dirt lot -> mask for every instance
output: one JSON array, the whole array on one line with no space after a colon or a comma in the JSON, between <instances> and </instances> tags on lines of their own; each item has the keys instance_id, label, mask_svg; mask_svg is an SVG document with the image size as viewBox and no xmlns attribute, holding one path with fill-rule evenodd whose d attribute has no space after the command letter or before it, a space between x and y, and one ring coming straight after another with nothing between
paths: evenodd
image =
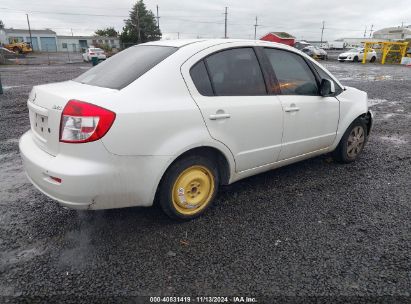
<instances>
[{"instance_id":1,"label":"dirt lot","mask_svg":"<svg viewBox=\"0 0 411 304\"><path fill-rule=\"evenodd\" d=\"M5 299L53 296L54 298L81 295L89 302L97 297L124 296L158 296L162 295L189 296L201 295L254 296L261 302L275 302L271 296L306 302L309 296L322 296L333 303L343 295L350 301L359 296L365 301L373 297L377 301L409 301L411 289L411 86L411 68L402 67L329 62L325 65L345 84L367 91L376 117L373 133L361 159L350 165L335 164L326 155L253 177L222 188L215 204L203 218L187 223L175 223L164 216L160 210L139 208L93 212L79 212L64 209L37 191L25 178L18 151L18 139L29 127L26 100L32 85L71 79L89 67L83 64L0 68L1 77L6 89L0 100L0 293Z\"/></svg>"}]
</instances>

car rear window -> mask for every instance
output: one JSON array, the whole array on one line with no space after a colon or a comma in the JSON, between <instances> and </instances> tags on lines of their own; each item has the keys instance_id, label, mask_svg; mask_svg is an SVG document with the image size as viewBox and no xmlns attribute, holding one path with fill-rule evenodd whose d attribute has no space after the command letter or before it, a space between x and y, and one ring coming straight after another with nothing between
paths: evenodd
<instances>
[{"instance_id":1,"label":"car rear window","mask_svg":"<svg viewBox=\"0 0 411 304\"><path fill-rule=\"evenodd\" d=\"M166 58L175 52L179 48L164 46L154 46L140 45L131 47L115 55L87 71L74 79L74 81L90 85L120 90L130 84Z\"/></svg>"}]
</instances>

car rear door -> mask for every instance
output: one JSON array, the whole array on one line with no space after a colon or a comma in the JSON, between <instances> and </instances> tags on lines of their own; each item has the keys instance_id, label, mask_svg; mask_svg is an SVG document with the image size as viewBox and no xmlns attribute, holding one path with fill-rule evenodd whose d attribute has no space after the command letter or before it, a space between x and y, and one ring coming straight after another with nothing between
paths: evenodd
<instances>
[{"instance_id":1,"label":"car rear door","mask_svg":"<svg viewBox=\"0 0 411 304\"><path fill-rule=\"evenodd\" d=\"M272 48L264 48L264 52L273 69L276 76L281 93L279 96L282 105L284 116L284 129L281 152L279 156L279 160L284 160L326 148L333 144L337 131L339 116L339 101L334 97L322 97L319 93L319 82L313 70L314 66L310 66L302 56L291 51Z\"/></svg>"},{"instance_id":2,"label":"car rear door","mask_svg":"<svg viewBox=\"0 0 411 304\"><path fill-rule=\"evenodd\" d=\"M234 156L236 164L236 171L238 172L273 163L277 160L281 149L281 142L283 127L283 115L280 101L277 96L269 95L267 91L267 80L261 69L259 60L253 47L237 47L228 49L225 45L220 45L199 53L192 57L182 68L182 72L192 96L200 109L211 137L223 143L230 149Z\"/></svg>"}]
</instances>

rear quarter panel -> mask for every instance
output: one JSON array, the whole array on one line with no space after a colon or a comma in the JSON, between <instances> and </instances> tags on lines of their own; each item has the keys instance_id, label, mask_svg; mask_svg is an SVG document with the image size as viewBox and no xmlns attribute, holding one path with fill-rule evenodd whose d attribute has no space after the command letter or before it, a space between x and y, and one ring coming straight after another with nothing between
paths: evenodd
<instances>
[{"instance_id":1,"label":"rear quarter panel","mask_svg":"<svg viewBox=\"0 0 411 304\"><path fill-rule=\"evenodd\" d=\"M115 101L110 108L117 114L116 119L111 129L102 140L109 151L118 155L173 155L179 150L195 141L207 141L209 136L200 112L189 94L179 69L173 62L163 62L142 76L136 81L120 91Z\"/></svg>"}]
</instances>

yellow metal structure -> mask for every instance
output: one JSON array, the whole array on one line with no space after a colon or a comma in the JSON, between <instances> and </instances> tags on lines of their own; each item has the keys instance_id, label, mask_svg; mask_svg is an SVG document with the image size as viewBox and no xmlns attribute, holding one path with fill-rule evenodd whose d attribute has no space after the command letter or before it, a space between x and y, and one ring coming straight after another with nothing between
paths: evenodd
<instances>
[{"instance_id":1,"label":"yellow metal structure","mask_svg":"<svg viewBox=\"0 0 411 304\"><path fill-rule=\"evenodd\" d=\"M173 186L172 193L172 200L174 208L180 213L184 215L193 215L203 210L211 201L215 188L215 184L214 177L210 170L203 166L197 165L188 168L181 173L177 178Z\"/></svg>"},{"instance_id":2,"label":"yellow metal structure","mask_svg":"<svg viewBox=\"0 0 411 304\"><path fill-rule=\"evenodd\" d=\"M362 62L364 64L366 63L367 53L371 50L376 48L376 44L381 50L382 55L381 64L385 64L386 59L388 54L391 53L399 53L401 54L401 58L406 56L407 49L408 45L408 42L369 42L365 41L364 44L364 54Z\"/></svg>"}]
</instances>

